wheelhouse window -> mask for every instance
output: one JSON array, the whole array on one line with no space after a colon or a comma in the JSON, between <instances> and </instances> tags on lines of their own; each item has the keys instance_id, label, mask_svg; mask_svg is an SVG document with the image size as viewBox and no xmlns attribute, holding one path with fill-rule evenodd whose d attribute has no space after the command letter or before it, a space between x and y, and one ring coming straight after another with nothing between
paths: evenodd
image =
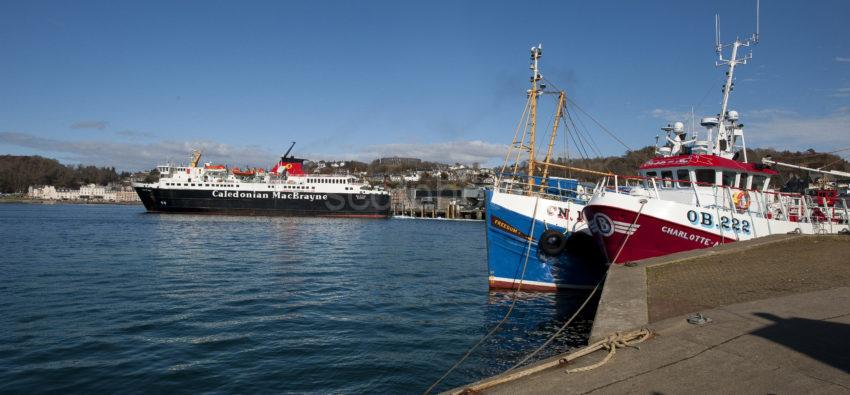
<instances>
[{"instance_id":1,"label":"wheelhouse window","mask_svg":"<svg viewBox=\"0 0 850 395\"><path fill-rule=\"evenodd\" d=\"M747 189L749 188L749 184L750 174L746 173L742 173L741 176L739 186L743 189Z\"/></svg>"},{"instance_id":2,"label":"wheelhouse window","mask_svg":"<svg viewBox=\"0 0 850 395\"><path fill-rule=\"evenodd\" d=\"M663 180L663 186L666 188L671 188L673 185L673 174L672 170L670 171L663 171L661 172L661 176Z\"/></svg>"},{"instance_id":3,"label":"wheelhouse window","mask_svg":"<svg viewBox=\"0 0 850 395\"><path fill-rule=\"evenodd\" d=\"M750 188L757 190L762 190L766 183L767 179L767 177L762 175L753 175L752 178L752 187Z\"/></svg>"},{"instance_id":4,"label":"wheelhouse window","mask_svg":"<svg viewBox=\"0 0 850 395\"><path fill-rule=\"evenodd\" d=\"M714 184L716 180L715 179L715 171L712 169L698 169L695 171L696 179L697 184Z\"/></svg>"},{"instance_id":5,"label":"wheelhouse window","mask_svg":"<svg viewBox=\"0 0 850 395\"><path fill-rule=\"evenodd\" d=\"M736 173L731 171L723 171L722 174L722 185L725 186L735 186Z\"/></svg>"},{"instance_id":6,"label":"wheelhouse window","mask_svg":"<svg viewBox=\"0 0 850 395\"><path fill-rule=\"evenodd\" d=\"M678 169L676 172L676 177L679 187L686 188L690 187L691 183L690 182L690 172L686 169Z\"/></svg>"}]
</instances>

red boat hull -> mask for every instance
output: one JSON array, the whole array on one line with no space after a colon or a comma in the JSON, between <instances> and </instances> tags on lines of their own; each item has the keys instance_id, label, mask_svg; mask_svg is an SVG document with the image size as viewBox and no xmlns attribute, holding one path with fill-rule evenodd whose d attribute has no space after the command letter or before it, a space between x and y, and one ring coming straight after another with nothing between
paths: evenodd
<instances>
[{"instance_id":1,"label":"red boat hull","mask_svg":"<svg viewBox=\"0 0 850 395\"><path fill-rule=\"evenodd\" d=\"M723 243L737 241L719 235L696 229L642 213L638 219L636 212L608 206L594 205L585 208L585 216L591 221L596 221L595 225L607 229L604 221L617 221L621 223L634 224L630 231L620 228L620 231L615 231L615 227L611 225L611 231L594 231L594 237L606 253L609 261L613 263L622 263L666 255L678 252L710 247Z\"/></svg>"}]
</instances>

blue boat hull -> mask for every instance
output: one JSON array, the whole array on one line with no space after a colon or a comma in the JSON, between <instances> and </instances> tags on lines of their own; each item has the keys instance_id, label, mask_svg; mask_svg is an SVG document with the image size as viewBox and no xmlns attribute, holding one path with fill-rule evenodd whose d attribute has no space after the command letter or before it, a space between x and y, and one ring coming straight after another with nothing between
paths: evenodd
<instances>
[{"instance_id":1,"label":"blue boat hull","mask_svg":"<svg viewBox=\"0 0 850 395\"><path fill-rule=\"evenodd\" d=\"M591 288L597 284L607 267L598 247L586 230L568 229L546 221L536 219L532 230L532 218L515 210L501 205L493 201L493 192L488 190L486 199L487 241L489 279L490 288L499 289L515 289L543 291L556 291L560 289L584 289ZM559 254L552 256L542 251L538 243L543 232L549 230L554 230L567 236L567 248ZM542 197L538 203L540 211L548 201Z\"/></svg>"}]
</instances>

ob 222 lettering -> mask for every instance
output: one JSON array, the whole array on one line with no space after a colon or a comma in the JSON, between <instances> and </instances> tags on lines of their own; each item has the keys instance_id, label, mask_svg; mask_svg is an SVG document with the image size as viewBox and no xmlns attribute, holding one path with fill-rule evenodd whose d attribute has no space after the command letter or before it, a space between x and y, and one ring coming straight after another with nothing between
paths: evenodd
<instances>
[{"instance_id":1,"label":"ob 222 lettering","mask_svg":"<svg viewBox=\"0 0 850 395\"><path fill-rule=\"evenodd\" d=\"M725 230L731 230L735 232L742 232L746 234L749 234L751 230L751 223L747 220L740 220L736 218L732 218L725 216L720 216L720 220L719 223L715 223L712 213L702 212L698 212L694 210L689 210L687 213L687 218L692 224L710 228L715 227Z\"/></svg>"}]
</instances>

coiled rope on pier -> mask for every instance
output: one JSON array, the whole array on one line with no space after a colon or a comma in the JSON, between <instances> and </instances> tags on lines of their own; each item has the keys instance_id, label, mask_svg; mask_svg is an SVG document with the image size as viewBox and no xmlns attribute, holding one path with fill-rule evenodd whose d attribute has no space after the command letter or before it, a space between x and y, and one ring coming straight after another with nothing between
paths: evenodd
<instances>
[{"instance_id":1,"label":"coiled rope on pier","mask_svg":"<svg viewBox=\"0 0 850 395\"><path fill-rule=\"evenodd\" d=\"M453 394L463 394L476 393L483 390L528 376L555 367L566 365L577 359L603 349L609 350L607 355L597 363L584 367L566 370L567 373L577 373L591 370L603 365L611 359L616 352L616 348L622 348L629 347L638 348L636 345L649 339L652 335L651 331L646 328L628 332L616 332L596 342L556 360L546 362L483 382L462 389Z\"/></svg>"}]
</instances>

